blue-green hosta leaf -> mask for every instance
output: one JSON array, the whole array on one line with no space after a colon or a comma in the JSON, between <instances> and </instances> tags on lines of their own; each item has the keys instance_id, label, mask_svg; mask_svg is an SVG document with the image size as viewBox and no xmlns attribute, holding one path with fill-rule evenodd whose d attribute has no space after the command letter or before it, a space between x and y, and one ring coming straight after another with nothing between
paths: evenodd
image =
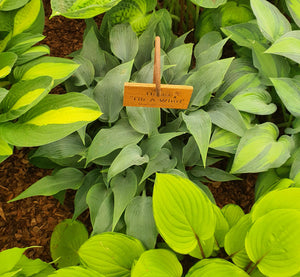
<instances>
[{"instance_id":1,"label":"blue-green hosta leaf","mask_svg":"<svg viewBox=\"0 0 300 277\"><path fill-rule=\"evenodd\" d=\"M114 230L121 216L130 202L134 197L136 193L137 189L137 177L134 172L133 170L127 170L124 174L120 174L112 178L110 185L111 188L114 196L114 204L113 219L112 230Z\"/></svg>"},{"instance_id":2,"label":"blue-green hosta leaf","mask_svg":"<svg viewBox=\"0 0 300 277\"><path fill-rule=\"evenodd\" d=\"M213 259L206 259L202 260L197 263L192 267L191 267L189 271L185 277L199 277L197 276L206 277L212 277L210 276L219 277L245 277L249 276L248 274L241 269L229 262L223 259L215 258Z\"/></svg>"},{"instance_id":3,"label":"blue-green hosta leaf","mask_svg":"<svg viewBox=\"0 0 300 277\"><path fill-rule=\"evenodd\" d=\"M226 252L229 256L231 256L232 261L238 266L242 268L245 268L250 262L250 260L246 252L245 247L245 238L247 234L248 231L252 225L251 216L248 214L240 218L240 219L236 224L232 226L227 234L226 233L224 244L224 248Z\"/></svg>"},{"instance_id":4,"label":"blue-green hosta leaf","mask_svg":"<svg viewBox=\"0 0 300 277\"><path fill-rule=\"evenodd\" d=\"M134 261L138 259L144 251L144 247L142 246L141 242L134 238L120 233L101 233L103 234L96 235L92 237L83 244L80 248L78 252L79 255L84 264L90 268L108 277L130 277L132 265L133 265Z\"/></svg>"},{"instance_id":5,"label":"blue-green hosta leaf","mask_svg":"<svg viewBox=\"0 0 300 277\"><path fill-rule=\"evenodd\" d=\"M287 32L291 31L291 26L288 20L284 16L278 9L277 7L273 5L269 2L265 0L250 0L251 7L253 12L257 19L257 22L262 33L269 41L273 42Z\"/></svg>"},{"instance_id":6,"label":"blue-green hosta leaf","mask_svg":"<svg viewBox=\"0 0 300 277\"><path fill-rule=\"evenodd\" d=\"M51 256L54 261L58 259L57 264L58 268L60 268L77 265L80 261L77 251L80 247L88 238L88 233L84 224L78 221L74 221L71 219L67 219L57 224L51 236L50 246Z\"/></svg>"},{"instance_id":7,"label":"blue-green hosta leaf","mask_svg":"<svg viewBox=\"0 0 300 277\"><path fill-rule=\"evenodd\" d=\"M278 95L285 106L290 113L296 117L300 117L300 80L288 78L271 78L271 80L275 88Z\"/></svg>"},{"instance_id":8,"label":"blue-green hosta leaf","mask_svg":"<svg viewBox=\"0 0 300 277\"><path fill-rule=\"evenodd\" d=\"M267 122L249 129L245 133L245 135L241 138L233 163L231 171L232 173L259 172L265 171L271 168L276 168L282 165L290 156L290 149L291 141L289 137L284 135L277 140L279 132L277 126L272 123Z\"/></svg>"},{"instance_id":9,"label":"blue-green hosta leaf","mask_svg":"<svg viewBox=\"0 0 300 277\"><path fill-rule=\"evenodd\" d=\"M103 13L109 10L119 2L122 0L98 0L94 1L86 0L63 0L65 1L57 0L52 0L51 3L52 12L51 17L61 15L68 18L75 18L80 19L90 18Z\"/></svg>"},{"instance_id":10,"label":"blue-green hosta leaf","mask_svg":"<svg viewBox=\"0 0 300 277\"><path fill-rule=\"evenodd\" d=\"M213 132L210 141L209 148L212 148L217 150L235 154L237 148L240 140L239 136L231 132L225 130L218 127L216 127Z\"/></svg>"},{"instance_id":11,"label":"blue-green hosta leaf","mask_svg":"<svg viewBox=\"0 0 300 277\"><path fill-rule=\"evenodd\" d=\"M45 45L39 45L31 48L20 55L17 60L16 65L22 65L35 59L45 55L50 55L50 50L49 46Z\"/></svg>"},{"instance_id":12,"label":"blue-green hosta leaf","mask_svg":"<svg viewBox=\"0 0 300 277\"><path fill-rule=\"evenodd\" d=\"M132 29L131 25L127 24L118 24L113 27L110 32L110 42L111 50L114 54L116 56L124 63L129 61L135 58L136 55L138 50L138 40L137 36L133 30Z\"/></svg>"},{"instance_id":13,"label":"blue-green hosta leaf","mask_svg":"<svg viewBox=\"0 0 300 277\"><path fill-rule=\"evenodd\" d=\"M212 123L209 114L202 110L197 110L186 115L183 113L181 114L184 121L187 127L187 128L194 138L199 148L203 164L206 165L206 160L208 148L211 132Z\"/></svg>"},{"instance_id":14,"label":"blue-green hosta leaf","mask_svg":"<svg viewBox=\"0 0 300 277\"><path fill-rule=\"evenodd\" d=\"M241 207L235 204L227 204L222 208L222 212L228 223L230 228L236 224L239 220L239 219L245 215L244 211L241 208Z\"/></svg>"},{"instance_id":15,"label":"blue-green hosta leaf","mask_svg":"<svg viewBox=\"0 0 300 277\"><path fill-rule=\"evenodd\" d=\"M20 260L23 254L27 249L28 248L20 248L14 247L0 252L0 262L1 264L0 273L3 277L3 273L11 271Z\"/></svg>"},{"instance_id":16,"label":"blue-green hosta leaf","mask_svg":"<svg viewBox=\"0 0 300 277\"><path fill-rule=\"evenodd\" d=\"M205 194L194 184L189 180L175 175L165 174L157 174L153 194L153 209L155 221L158 229L161 235L169 246L178 253L187 254L199 248L201 251L202 247L199 240L206 240L212 237L215 231L216 220L211 203Z\"/></svg>"},{"instance_id":17,"label":"blue-green hosta leaf","mask_svg":"<svg viewBox=\"0 0 300 277\"><path fill-rule=\"evenodd\" d=\"M192 96L190 102L190 107L194 106L196 107L200 107L208 103L211 97L213 91L220 86L227 71L230 65L234 58L227 58L229 59L218 60L200 67L197 71L193 72L191 76L186 80L186 85L193 85L193 91Z\"/></svg>"},{"instance_id":18,"label":"blue-green hosta leaf","mask_svg":"<svg viewBox=\"0 0 300 277\"><path fill-rule=\"evenodd\" d=\"M247 253L252 262L254 262L260 271L267 276L292 276L300 271L300 254L299 250L300 244L300 210L284 209L277 209L270 212L256 220L247 234L245 241L245 245Z\"/></svg>"},{"instance_id":19,"label":"blue-green hosta leaf","mask_svg":"<svg viewBox=\"0 0 300 277\"><path fill-rule=\"evenodd\" d=\"M110 122L115 122L118 118L121 110L123 106L123 97L124 83L129 81L133 63L133 59L132 61L117 66L108 72L104 77L97 85L94 90L94 98L99 105L103 114L101 117L102 120Z\"/></svg>"},{"instance_id":20,"label":"blue-green hosta leaf","mask_svg":"<svg viewBox=\"0 0 300 277\"><path fill-rule=\"evenodd\" d=\"M48 196L53 195L63 190L70 189L76 190L80 187L83 181L84 175L80 170L73 168L62 168L54 173L53 175L44 177L36 182L23 192L9 202L15 201L29 197L34 196L41 195Z\"/></svg>"},{"instance_id":21,"label":"blue-green hosta leaf","mask_svg":"<svg viewBox=\"0 0 300 277\"><path fill-rule=\"evenodd\" d=\"M143 134L147 134L150 136L157 134L157 129L161 124L160 108L131 107L127 106L126 109L127 114L130 125L138 132Z\"/></svg>"},{"instance_id":22,"label":"blue-green hosta leaf","mask_svg":"<svg viewBox=\"0 0 300 277\"><path fill-rule=\"evenodd\" d=\"M287 188L285 189L275 190L268 193L259 199L252 208L251 210L251 214L252 220L253 222L257 220L259 218L273 210L278 209L295 209L300 211L300 204L298 200L300 196L300 188Z\"/></svg>"},{"instance_id":23,"label":"blue-green hosta leaf","mask_svg":"<svg viewBox=\"0 0 300 277\"><path fill-rule=\"evenodd\" d=\"M134 266L132 270L131 277L143 277L164 276L181 277L183 270L181 265L177 259L176 255L170 251L165 249L154 249L143 252L140 257Z\"/></svg>"},{"instance_id":24,"label":"blue-green hosta leaf","mask_svg":"<svg viewBox=\"0 0 300 277\"><path fill-rule=\"evenodd\" d=\"M87 163L96 159L100 157L103 157L111 153L115 150L119 149L131 144L136 144L143 138L143 134L136 132L129 124L127 120L121 119L112 127L107 129L103 128L100 130L94 138L88 150L87 157Z\"/></svg>"},{"instance_id":25,"label":"blue-green hosta leaf","mask_svg":"<svg viewBox=\"0 0 300 277\"><path fill-rule=\"evenodd\" d=\"M0 53L0 78L4 78L5 77L10 73L12 68L16 61L18 57L15 53L9 52L2 52L4 53Z\"/></svg>"},{"instance_id":26,"label":"blue-green hosta leaf","mask_svg":"<svg viewBox=\"0 0 300 277\"><path fill-rule=\"evenodd\" d=\"M84 268L80 266L70 266L72 267L63 268L56 271L52 274L46 276L53 277L95 277L106 277L102 274L98 273L98 272L88 268Z\"/></svg>"},{"instance_id":27,"label":"blue-green hosta leaf","mask_svg":"<svg viewBox=\"0 0 300 277\"><path fill-rule=\"evenodd\" d=\"M218 0L214 1L206 0L192 0L190 1L197 5L201 7L208 8L216 8L226 3L226 0Z\"/></svg>"},{"instance_id":28,"label":"blue-green hosta leaf","mask_svg":"<svg viewBox=\"0 0 300 277\"><path fill-rule=\"evenodd\" d=\"M69 93L64 95L48 95L45 97L36 105L20 117L17 123L7 122L0 124L0 135L10 144L18 146L36 146L53 142L62 138L70 134L98 118L101 114L97 103L85 95L77 93Z\"/></svg>"},{"instance_id":29,"label":"blue-green hosta leaf","mask_svg":"<svg viewBox=\"0 0 300 277\"><path fill-rule=\"evenodd\" d=\"M300 31L296 30L298 31L292 31L285 34L276 40L271 46L271 47L266 50L265 53L277 54L278 55L284 56L300 64Z\"/></svg>"},{"instance_id":30,"label":"blue-green hosta leaf","mask_svg":"<svg viewBox=\"0 0 300 277\"><path fill-rule=\"evenodd\" d=\"M264 89L256 88L252 88L241 92L234 97L233 98L230 102L237 110L260 115L266 115L271 114L275 112L277 108L275 104L271 103L272 99L271 95L265 90Z\"/></svg>"},{"instance_id":31,"label":"blue-green hosta leaf","mask_svg":"<svg viewBox=\"0 0 300 277\"><path fill-rule=\"evenodd\" d=\"M147 249L151 249L155 247L157 237L158 233L154 219L153 214L152 197L147 197L144 195L142 196L137 196L131 201L127 207L125 212L126 234L134 237L140 240Z\"/></svg>"},{"instance_id":32,"label":"blue-green hosta leaf","mask_svg":"<svg viewBox=\"0 0 300 277\"><path fill-rule=\"evenodd\" d=\"M298 26L299 28L300 26L300 4L298 0L286 0L285 2L291 15L295 22Z\"/></svg>"},{"instance_id":33,"label":"blue-green hosta leaf","mask_svg":"<svg viewBox=\"0 0 300 277\"><path fill-rule=\"evenodd\" d=\"M219 127L235 134L242 137L247 129L245 124L242 118L240 113L238 111L234 106L222 100L217 99L213 99L209 104L207 108L207 112L211 118L213 124L217 125Z\"/></svg>"},{"instance_id":34,"label":"blue-green hosta leaf","mask_svg":"<svg viewBox=\"0 0 300 277\"><path fill-rule=\"evenodd\" d=\"M0 9L1 11L5 11L14 10L19 8L25 5L30 0L1 0L0 5Z\"/></svg>"},{"instance_id":35,"label":"blue-green hosta leaf","mask_svg":"<svg viewBox=\"0 0 300 277\"><path fill-rule=\"evenodd\" d=\"M35 105L42 99L46 96L51 89L53 84L53 79L47 76L42 76L32 80L20 81L14 84L10 89L8 93L1 103L0 108L3 111L0 115L0 122L3 122L15 119L20 116L26 112Z\"/></svg>"},{"instance_id":36,"label":"blue-green hosta leaf","mask_svg":"<svg viewBox=\"0 0 300 277\"><path fill-rule=\"evenodd\" d=\"M178 159L176 155L176 157L179 161L180 162L186 167L187 166L194 166L200 163L204 164L203 163L201 159L200 151L198 146L193 136L190 136L186 144L183 146L181 156L178 157Z\"/></svg>"},{"instance_id":37,"label":"blue-green hosta leaf","mask_svg":"<svg viewBox=\"0 0 300 277\"><path fill-rule=\"evenodd\" d=\"M68 59L61 58L55 57L42 57L24 65L16 67L14 71L14 77L18 80L29 80L34 79L41 76L47 76L51 77L54 81L54 87L61 83L65 80L72 75L79 66L79 65L72 61Z\"/></svg>"}]
</instances>

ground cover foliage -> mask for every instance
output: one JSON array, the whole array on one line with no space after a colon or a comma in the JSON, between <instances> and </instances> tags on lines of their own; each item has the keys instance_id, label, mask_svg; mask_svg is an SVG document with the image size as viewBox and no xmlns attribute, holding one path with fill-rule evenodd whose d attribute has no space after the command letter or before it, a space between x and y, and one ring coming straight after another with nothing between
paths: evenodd
<instances>
[{"instance_id":1,"label":"ground cover foliage","mask_svg":"<svg viewBox=\"0 0 300 277\"><path fill-rule=\"evenodd\" d=\"M107 1L109 5L96 0L93 6L87 1L52 2L53 16L60 15L72 18L89 18L106 10L100 29L92 19L87 19L82 49L72 54L72 60L40 56L48 52L27 58L26 51L37 53L32 49L37 41L29 31L35 20L18 34L17 15L41 1L24 1L17 7L8 0L0 2L0 18L10 18L12 23L3 30L1 69L3 75L0 123L1 155L3 159L12 153L12 146L41 146L30 153L30 161L38 167L54 169L52 175L44 177L11 201L38 195L53 195L63 203L66 189L77 190L74 202L74 217L56 226L51 242L52 257L58 270L39 260L30 261L23 254L26 249L14 248L1 253L0 260L9 265L0 270L4 276L148 276L182 276L183 270L179 261L185 254L201 260L188 270L185 276L296 276L300 272L299 240L299 159L300 35L299 1L285 1L285 9L264 0L253 0L239 4L232 1L192 1L196 6L196 43L184 43L190 31L178 37L172 31L172 20L179 17L162 8L155 9L157 1ZM193 86L194 90L187 110L132 107L122 107L124 82L153 83L154 36L161 37L161 83ZM248 215L235 205L227 205L222 210L217 206L205 182L237 180L240 173L260 173L255 190L256 203ZM88 208L93 229L90 235L76 218ZM67 92L63 95L47 95L51 88L63 81ZM232 45L235 57L224 57L221 53ZM228 254L227 259L220 259L221 248ZM175 5L174 1L164 1L164 8ZM244 16L231 17L242 11L246 11ZM20 51L17 43L28 46ZM222 169L218 167L219 161L227 166ZM204 9L198 18L199 5Z\"/></svg>"}]
</instances>

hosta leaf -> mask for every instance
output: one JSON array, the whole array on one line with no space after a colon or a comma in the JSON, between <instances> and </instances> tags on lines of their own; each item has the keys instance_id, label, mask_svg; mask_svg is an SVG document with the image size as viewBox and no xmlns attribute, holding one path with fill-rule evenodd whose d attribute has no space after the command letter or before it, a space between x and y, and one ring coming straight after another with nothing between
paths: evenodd
<instances>
[{"instance_id":1,"label":"hosta leaf","mask_svg":"<svg viewBox=\"0 0 300 277\"><path fill-rule=\"evenodd\" d=\"M121 119L112 127L107 129L103 128L100 130L94 138L88 150L87 158L87 162L92 161L100 157L104 157L112 152L117 149L123 148L128 145L137 143L143 138L143 134L136 132L129 124L127 120Z\"/></svg>"},{"instance_id":2,"label":"hosta leaf","mask_svg":"<svg viewBox=\"0 0 300 277\"><path fill-rule=\"evenodd\" d=\"M11 71L11 70L17 59L18 58L17 55L11 52L2 52L4 53L0 53L0 78L3 78L7 76Z\"/></svg>"},{"instance_id":3,"label":"hosta leaf","mask_svg":"<svg viewBox=\"0 0 300 277\"><path fill-rule=\"evenodd\" d=\"M137 189L137 178L135 174L132 170L127 170L124 175L120 174L112 178L110 185L112 189L112 191L114 195L114 202L113 221L112 230L114 230L121 216L130 202L134 197L136 193Z\"/></svg>"},{"instance_id":4,"label":"hosta leaf","mask_svg":"<svg viewBox=\"0 0 300 277\"><path fill-rule=\"evenodd\" d=\"M221 210L217 205L213 205L214 212L216 219L216 227L214 235L218 247L224 247L224 242L225 236L227 233L229 229L229 225Z\"/></svg>"},{"instance_id":5,"label":"hosta leaf","mask_svg":"<svg viewBox=\"0 0 300 277\"><path fill-rule=\"evenodd\" d=\"M186 123L187 128L194 138L199 148L203 164L206 165L206 160L208 148L211 132L212 123L209 114L202 110L197 110L197 111L189 113L190 114L186 115L183 113L181 114L184 122Z\"/></svg>"},{"instance_id":6,"label":"hosta leaf","mask_svg":"<svg viewBox=\"0 0 300 277\"><path fill-rule=\"evenodd\" d=\"M72 0L64 1L56 0L52 0L51 3L52 12L51 17L61 15L68 18L75 18L79 19L90 18L103 13L107 11L117 4L121 0L99 0L95 1L85 0Z\"/></svg>"},{"instance_id":7,"label":"hosta leaf","mask_svg":"<svg viewBox=\"0 0 300 277\"><path fill-rule=\"evenodd\" d=\"M298 26L299 28L300 26L300 2L297 0L286 0L285 2L291 15L295 22Z\"/></svg>"},{"instance_id":8,"label":"hosta leaf","mask_svg":"<svg viewBox=\"0 0 300 277\"><path fill-rule=\"evenodd\" d=\"M1 103L0 107L2 111L0 115L0 122L3 122L15 119L26 112L32 107L37 104L40 100L46 96L51 89L53 84L53 79L47 76L43 76L32 80L20 81L13 85L10 89L8 93Z\"/></svg>"},{"instance_id":9,"label":"hosta leaf","mask_svg":"<svg viewBox=\"0 0 300 277\"><path fill-rule=\"evenodd\" d=\"M211 203L205 194L194 184L189 180L175 175L165 174L157 174L153 194L153 209L155 221L159 232L169 246L178 253L186 254L191 252L198 248L203 249L200 244L200 240L205 240L210 238L213 236L215 229L216 221Z\"/></svg>"},{"instance_id":10,"label":"hosta leaf","mask_svg":"<svg viewBox=\"0 0 300 277\"><path fill-rule=\"evenodd\" d=\"M198 166L196 166L190 170L191 174L198 178L204 176L211 180L216 181L224 182L234 180L241 180L241 179L229 173L218 168L210 167L206 167L206 168Z\"/></svg>"},{"instance_id":11,"label":"hosta leaf","mask_svg":"<svg viewBox=\"0 0 300 277\"><path fill-rule=\"evenodd\" d=\"M0 156L8 156L13 154L13 147L11 146L4 140L0 137Z\"/></svg>"},{"instance_id":12,"label":"hosta leaf","mask_svg":"<svg viewBox=\"0 0 300 277\"><path fill-rule=\"evenodd\" d=\"M39 259L35 259L33 260L28 258L24 255L23 254L21 258L15 267L15 269L20 268L21 270L19 274L22 275L22 274L26 276L41 276L38 274L42 274L45 272L49 273L49 274L54 272L55 270L51 265Z\"/></svg>"},{"instance_id":13,"label":"hosta leaf","mask_svg":"<svg viewBox=\"0 0 300 277\"><path fill-rule=\"evenodd\" d=\"M20 55L17 60L16 65L22 65L28 62L45 55L50 55L50 50L49 46L45 45L39 45L31 48Z\"/></svg>"},{"instance_id":14,"label":"hosta leaf","mask_svg":"<svg viewBox=\"0 0 300 277\"><path fill-rule=\"evenodd\" d=\"M187 277L199 277L197 276L206 277L212 277L210 276L219 277L245 277L249 276L247 273L242 270L231 263L223 259L215 258L213 259L205 259L196 263L193 267L192 266L186 276Z\"/></svg>"},{"instance_id":15,"label":"hosta leaf","mask_svg":"<svg viewBox=\"0 0 300 277\"><path fill-rule=\"evenodd\" d=\"M128 25L124 24L120 24L113 27L110 32L110 42L111 50L114 54L116 56L124 62L127 62L131 60L136 56L138 49L138 40L137 36L134 32L129 24Z\"/></svg>"},{"instance_id":16,"label":"hosta leaf","mask_svg":"<svg viewBox=\"0 0 300 277\"><path fill-rule=\"evenodd\" d=\"M266 115L271 114L275 112L277 108L275 104L271 103L272 99L271 95L265 90L258 88L252 88L241 92L233 98L230 102L237 110L260 115Z\"/></svg>"},{"instance_id":17,"label":"hosta leaf","mask_svg":"<svg viewBox=\"0 0 300 277\"><path fill-rule=\"evenodd\" d=\"M275 168L280 166L289 158L290 154L290 150L289 150L291 142L288 136L282 136L277 140L279 132L276 125L267 122L248 129L245 134L241 139L234 159L231 171L232 173L251 172L260 172L265 171L271 168Z\"/></svg>"},{"instance_id":18,"label":"hosta leaf","mask_svg":"<svg viewBox=\"0 0 300 277\"><path fill-rule=\"evenodd\" d=\"M94 98L99 105L103 114L100 119L110 122L115 122L118 118L121 110L123 106L123 97L124 83L129 81L133 63L133 59L132 61L117 66L108 72L104 77L97 85L94 90Z\"/></svg>"},{"instance_id":19,"label":"hosta leaf","mask_svg":"<svg viewBox=\"0 0 300 277\"><path fill-rule=\"evenodd\" d=\"M241 208L241 207L235 204L227 204L222 208L222 212L228 223L230 228L236 224L239 220L239 219L245 215L244 211Z\"/></svg>"},{"instance_id":20,"label":"hosta leaf","mask_svg":"<svg viewBox=\"0 0 300 277\"><path fill-rule=\"evenodd\" d=\"M300 63L300 31L292 31L285 34L276 40L271 46L271 47L266 50L265 53L277 54L278 55L284 56L298 63Z\"/></svg>"},{"instance_id":21,"label":"hosta leaf","mask_svg":"<svg viewBox=\"0 0 300 277\"><path fill-rule=\"evenodd\" d=\"M53 195L63 190L70 189L77 189L82 185L84 175L80 170L73 168L63 168L52 174L54 175L44 177L36 182L23 192L12 200L9 202L15 201L29 197L34 196L41 195L48 196Z\"/></svg>"},{"instance_id":22,"label":"hosta leaf","mask_svg":"<svg viewBox=\"0 0 300 277\"><path fill-rule=\"evenodd\" d=\"M268 276L292 276L300 271L300 254L299 250L300 244L300 210L283 209L279 209L270 212L256 220L247 234L245 241L245 245L248 256L257 266L262 273Z\"/></svg>"},{"instance_id":23,"label":"hosta leaf","mask_svg":"<svg viewBox=\"0 0 300 277\"><path fill-rule=\"evenodd\" d=\"M17 123L8 122L0 124L0 135L9 143L18 146L36 146L49 143L60 139L70 134L84 126L90 122L97 119L101 114L97 103L85 95L77 93L70 93L63 95L48 95L45 97L36 105L20 117Z\"/></svg>"},{"instance_id":24,"label":"hosta leaf","mask_svg":"<svg viewBox=\"0 0 300 277\"><path fill-rule=\"evenodd\" d=\"M132 265L135 260L137 260L144 251L144 248L140 242L136 239L132 237L119 233L103 233L92 237L81 246L78 253L82 261L90 268L108 277L129 277L130 275Z\"/></svg>"},{"instance_id":25,"label":"hosta leaf","mask_svg":"<svg viewBox=\"0 0 300 277\"><path fill-rule=\"evenodd\" d=\"M168 250L164 249L154 249L152 250L144 251L134 266L132 270L131 277L145 277L160 276L181 277L183 270L181 265L177 259L175 254Z\"/></svg>"},{"instance_id":26,"label":"hosta leaf","mask_svg":"<svg viewBox=\"0 0 300 277\"><path fill-rule=\"evenodd\" d=\"M277 7L273 5L269 2L265 0L250 0L251 7L253 12L257 19L257 22L262 33L269 41L273 42L281 36L287 32L291 31L291 26L288 20L280 12Z\"/></svg>"},{"instance_id":27,"label":"hosta leaf","mask_svg":"<svg viewBox=\"0 0 300 277\"><path fill-rule=\"evenodd\" d=\"M57 224L51 236L50 246L51 256L54 261L58 259L57 264L58 268L61 268L79 264L80 260L77 251L80 247L88 238L88 233L84 224L78 221L72 221L71 219L67 219Z\"/></svg>"},{"instance_id":28,"label":"hosta leaf","mask_svg":"<svg viewBox=\"0 0 300 277\"><path fill-rule=\"evenodd\" d=\"M0 261L1 265L0 272L1 275L5 273L6 272L13 270L14 266L18 263L21 258L23 254L26 250L28 248L20 248L14 247L0 252Z\"/></svg>"},{"instance_id":29,"label":"hosta leaf","mask_svg":"<svg viewBox=\"0 0 300 277\"><path fill-rule=\"evenodd\" d=\"M104 275L97 272L93 270L88 268L84 268L79 266L70 266L72 267L63 268L56 271L52 274L47 276L52 277L56 277L54 276L61 277L104 277Z\"/></svg>"},{"instance_id":30,"label":"hosta leaf","mask_svg":"<svg viewBox=\"0 0 300 277\"><path fill-rule=\"evenodd\" d=\"M186 144L183 146L181 156L179 156L179 161L183 163L184 166L194 166L202 162L199 148L193 136L190 136Z\"/></svg>"},{"instance_id":31,"label":"hosta leaf","mask_svg":"<svg viewBox=\"0 0 300 277\"><path fill-rule=\"evenodd\" d=\"M18 80L29 80L34 79L41 76L47 76L51 77L54 81L54 86L58 85L72 75L79 65L72 61L67 59L54 57L42 57L24 65L16 67L14 71L14 77Z\"/></svg>"},{"instance_id":32,"label":"hosta leaf","mask_svg":"<svg viewBox=\"0 0 300 277\"><path fill-rule=\"evenodd\" d=\"M288 78L271 78L271 80L275 88L278 95L283 103L290 113L296 117L300 117L300 80Z\"/></svg>"},{"instance_id":33,"label":"hosta leaf","mask_svg":"<svg viewBox=\"0 0 300 277\"><path fill-rule=\"evenodd\" d=\"M217 8L217 7L226 3L226 0L218 0L214 1L206 0L192 0L190 1L197 5L201 7L208 8Z\"/></svg>"},{"instance_id":34,"label":"hosta leaf","mask_svg":"<svg viewBox=\"0 0 300 277\"><path fill-rule=\"evenodd\" d=\"M231 256L232 261L238 266L242 268L245 268L250 262L250 260L246 252L245 247L245 238L247 234L248 231L252 225L251 216L248 214L240 218L240 219L236 224L232 226L227 234L226 233L224 244L224 248L226 252L229 256Z\"/></svg>"},{"instance_id":35,"label":"hosta leaf","mask_svg":"<svg viewBox=\"0 0 300 277\"><path fill-rule=\"evenodd\" d=\"M5 11L7 11L17 9L25 5L30 0L1 0L0 5L0 10Z\"/></svg>"}]
</instances>

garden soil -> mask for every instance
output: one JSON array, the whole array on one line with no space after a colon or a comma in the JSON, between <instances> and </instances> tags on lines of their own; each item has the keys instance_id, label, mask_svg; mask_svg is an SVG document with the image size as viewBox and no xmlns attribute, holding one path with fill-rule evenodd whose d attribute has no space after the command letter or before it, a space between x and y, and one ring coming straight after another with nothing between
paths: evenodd
<instances>
[{"instance_id":1,"label":"garden soil","mask_svg":"<svg viewBox=\"0 0 300 277\"><path fill-rule=\"evenodd\" d=\"M22 149L16 149L14 154L0 165L0 251L14 247L41 246L38 248L33 248L26 251L26 255L31 258L39 258L45 261L52 261L49 248L51 235L54 228L60 221L72 217L73 207L74 191L67 192L64 205L61 205L54 197L33 197L15 202L7 203L39 179L51 173L51 171L39 169L30 164L27 158L30 149L26 148ZM82 38L85 25L84 20L72 20L61 17L55 17L50 20L48 19L51 13L50 0L43 0L45 8L45 29L44 34L46 37L42 42L50 47L52 56L63 57L81 48L82 44ZM216 200L217 204L221 207L228 203L235 203L241 206L247 213L253 204L254 194L254 185L257 175L250 174L241 176L244 181L224 182L226 183L214 182L208 184ZM86 211L79 219L91 230L89 223L89 215ZM61 85L53 91L56 93L64 93L63 87ZM101 15L96 18L98 24L101 20Z\"/></svg>"}]
</instances>

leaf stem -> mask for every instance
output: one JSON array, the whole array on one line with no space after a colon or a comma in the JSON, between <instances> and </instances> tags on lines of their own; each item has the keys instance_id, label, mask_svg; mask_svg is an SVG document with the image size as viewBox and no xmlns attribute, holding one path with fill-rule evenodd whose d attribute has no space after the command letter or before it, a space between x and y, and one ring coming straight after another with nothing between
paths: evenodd
<instances>
[{"instance_id":1,"label":"leaf stem","mask_svg":"<svg viewBox=\"0 0 300 277\"><path fill-rule=\"evenodd\" d=\"M197 242L197 243L200 249L201 253L201 254L204 260L206 257L204 251L199 238L197 234L194 232Z\"/></svg>"}]
</instances>

